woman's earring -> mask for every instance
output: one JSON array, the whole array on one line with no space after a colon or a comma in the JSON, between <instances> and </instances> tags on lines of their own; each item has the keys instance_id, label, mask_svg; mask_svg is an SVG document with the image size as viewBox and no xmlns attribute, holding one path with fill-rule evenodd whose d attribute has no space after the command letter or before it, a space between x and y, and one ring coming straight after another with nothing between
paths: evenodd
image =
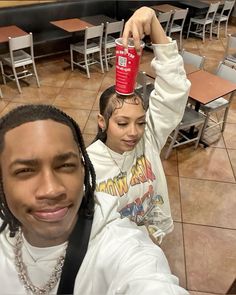
<instances>
[{"instance_id":1,"label":"woman's earring","mask_svg":"<svg viewBox=\"0 0 236 295\"><path fill-rule=\"evenodd\" d=\"M101 129L103 133L105 131L105 127L103 127Z\"/></svg>"}]
</instances>

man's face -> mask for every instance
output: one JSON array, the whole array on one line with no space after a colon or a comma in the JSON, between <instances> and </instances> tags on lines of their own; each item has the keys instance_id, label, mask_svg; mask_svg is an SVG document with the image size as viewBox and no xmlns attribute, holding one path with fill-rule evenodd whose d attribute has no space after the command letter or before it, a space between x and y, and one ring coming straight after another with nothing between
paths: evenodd
<instances>
[{"instance_id":1,"label":"man's face","mask_svg":"<svg viewBox=\"0 0 236 295\"><path fill-rule=\"evenodd\" d=\"M1 164L3 187L8 206L13 215L22 223L22 229L27 240L34 246L43 247L55 245L62 243L67 240L72 230L77 219L77 213L83 197L83 193L84 171L79 150L73 136L72 132L68 126L51 120L42 120L38 121L25 123L9 131L5 135L5 142L4 149L1 155Z\"/></svg>"}]
</instances>

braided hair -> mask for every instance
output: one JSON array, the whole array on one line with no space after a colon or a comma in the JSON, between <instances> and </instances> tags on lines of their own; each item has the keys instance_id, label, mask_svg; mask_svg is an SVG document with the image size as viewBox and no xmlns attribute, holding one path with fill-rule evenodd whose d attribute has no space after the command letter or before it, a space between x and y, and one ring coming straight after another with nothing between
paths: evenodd
<instances>
[{"instance_id":1,"label":"braided hair","mask_svg":"<svg viewBox=\"0 0 236 295\"><path fill-rule=\"evenodd\" d=\"M0 119L0 153L2 153L4 148L4 137L7 132L12 129L25 123L41 120L52 120L68 126L72 130L73 136L81 152L84 164L85 175L84 180L84 184L85 190L83 199L79 210L87 218L92 218L94 211L94 193L96 185L96 175L92 164L87 154L83 138L79 126L72 118L62 111L50 105L42 105L44 104L37 105L31 104L20 106L11 111ZM20 225L19 221L14 216L9 210L4 193L2 180L1 169L0 172L0 218L4 221L0 227L0 232L2 232L8 224L10 232L10 236L14 236Z\"/></svg>"}]
</instances>

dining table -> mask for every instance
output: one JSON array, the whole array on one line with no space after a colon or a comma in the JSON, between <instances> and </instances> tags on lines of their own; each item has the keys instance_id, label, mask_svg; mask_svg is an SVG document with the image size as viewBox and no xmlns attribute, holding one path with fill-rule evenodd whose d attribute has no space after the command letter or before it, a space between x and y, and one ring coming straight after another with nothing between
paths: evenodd
<instances>
[{"instance_id":1,"label":"dining table","mask_svg":"<svg viewBox=\"0 0 236 295\"><path fill-rule=\"evenodd\" d=\"M181 10L181 8L173 5L167 4L162 4L160 5L154 5L149 7L153 8L156 12L161 13L159 12L164 13L172 11L173 14L175 10Z\"/></svg>"},{"instance_id":2,"label":"dining table","mask_svg":"<svg viewBox=\"0 0 236 295\"><path fill-rule=\"evenodd\" d=\"M50 23L70 33L74 33L80 31L82 31L86 29L86 27L90 27L94 25L90 23L78 18L70 18L72 19L67 19L52 21Z\"/></svg>"},{"instance_id":3,"label":"dining table","mask_svg":"<svg viewBox=\"0 0 236 295\"><path fill-rule=\"evenodd\" d=\"M198 111L202 103L204 105L211 102L219 98L226 95L231 94L236 90L236 84L221 77L211 73L205 70L201 69L201 70L194 72L188 74L187 76L190 82L191 82L191 86L189 96L192 99L196 102L195 106L195 110Z\"/></svg>"},{"instance_id":4,"label":"dining table","mask_svg":"<svg viewBox=\"0 0 236 295\"><path fill-rule=\"evenodd\" d=\"M9 26L4 26L0 27L0 43L3 43L8 42L9 37L17 37L29 34L17 26L15 25L11 25Z\"/></svg>"},{"instance_id":5,"label":"dining table","mask_svg":"<svg viewBox=\"0 0 236 295\"><path fill-rule=\"evenodd\" d=\"M80 19L83 20L95 26L100 25L102 23L104 23L104 27L105 26L107 22L112 23L112 22L116 22L117 20L117 19L109 17L109 16L101 14L97 15L95 15L83 17Z\"/></svg>"}]
</instances>

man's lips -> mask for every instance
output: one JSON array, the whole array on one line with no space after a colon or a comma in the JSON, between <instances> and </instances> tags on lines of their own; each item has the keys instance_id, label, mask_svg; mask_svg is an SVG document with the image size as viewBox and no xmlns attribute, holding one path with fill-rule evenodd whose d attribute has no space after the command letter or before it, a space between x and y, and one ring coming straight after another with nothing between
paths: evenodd
<instances>
[{"instance_id":1,"label":"man's lips","mask_svg":"<svg viewBox=\"0 0 236 295\"><path fill-rule=\"evenodd\" d=\"M48 209L36 211L33 211L32 214L35 218L41 220L50 222L54 222L59 221L63 219L67 213L69 209L68 207L64 207L62 208L52 209Z\"/></svg>"}]
</instances>

